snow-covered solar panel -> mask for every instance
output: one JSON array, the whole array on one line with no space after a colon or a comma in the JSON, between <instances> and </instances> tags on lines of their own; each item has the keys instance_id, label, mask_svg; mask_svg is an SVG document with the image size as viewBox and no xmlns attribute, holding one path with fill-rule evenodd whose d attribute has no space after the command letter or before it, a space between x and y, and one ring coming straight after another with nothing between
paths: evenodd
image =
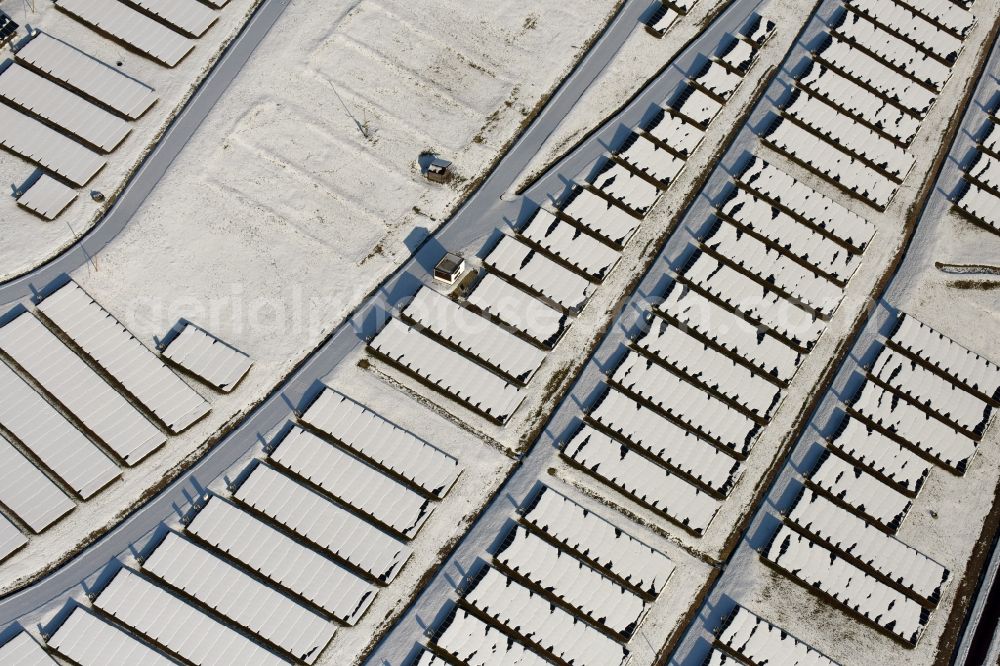
<instances>
[{"instance_id":1,"label":"snow-covered solar panel","mask_svg":"<svg viewBox=\"0 0 1000 666\"><path fill-rule=\"evenodd\" d=\"M904 313L901 317L897 328L890 338L890 343L916 357L932 367L950 376L966 387L990 399L1000 398L1000 366L969 350L941 334L912 316Z\"/></svg>"},{"instance_id":2,"label":"snow-covered solar panel","mask_svg":"<svg viewBox=\"0 0 1000 666\"><path fill-rule=\"evenodd\" d=\"M175 67L194 47L195 43L153 19L115 0L55 0L58 7L83 23L92 27L96 30L106 34L160 63L168 67Z\"/></svg>"},{"instance_id":3,"label":"snow-covered solar panel","mask_svg":"<svg viewBox=\"0 0 1000 666\"><path fill-rule=\"evenodd\" d=\"M417 657L411 664L411 666L449 666L449 663L429 650L424 647Z\"/></svg>"},{"instance_id":4,"label":"snow-covered solar panel","mask_svg":"<svg viewBox=\"0 0 1000 666\"><path fill-rule=\"evenodd\" d=\"M436 638L434 642L438 648L466 666L549 666L549 662L534 653L499 630L485 623L466 609L456 607L447 626ZM447 663L434 656L438 661L418 661L417 664L443 664Z\"/></svg>"},{"instance_id":5,"label":"snow-covered solar panel","mask_svg":"<svg viewBox=\"0 0 1000 666\"><path fill-rule=\"evenodd\" d=\"M173 666L175 662L169 659L116 626L106 622L80 607L76 607L48 641L48 645L60 655L81 666Z\"/></svg>"},{"instance_id":6,"label":"snow-covered solar panel","mask_svg":"<svg viewBox=\"0 0 1000 666\"><path fill-rule=\"evenodd\" d=\"M420 327L447 341L461 350L519 383L527 384L543 362L545 353L529 343L521 339L489 320L462 307L454 301L429 287L423 285L402 311L403 315Z\"/></svg>"},{"instance_id":7,"label":"snow-covered solar panel","mask_svg":"<svg viewBox=\"0 0 1000 666\"><path fill-rule=\"evenodd\" d=\"M802 359L801 353L745 320L742 316L725 308L698 292L680 283L672 283L662 300L656 307L656 311L746 361L749 365L786 383L793 377Z\"/></svg>"},{"instance_id":8,"label":"snow-covered solar panel","mask_svg":"<svg viewBox=\"0 0 1000 666\"><path fill-rule=\"evenodd\" d=\"M111 152L121 144L132 130L128 122L106 111L17 63L11 63L0 75L0 95L16 105L57 126L104 152Z\"/></svg>"},{"instance_id":9,"label":"snow-covered solar panel","mask_svg":"<svg viewBox=\"0 0 1000 666\"><path fill-rule=\"evenodd\" d=\"M218 666L222 664L239 664L243 666L269 666L289 663L196 608L188 604L129 570L122 568L93 602L95 606L121 623L197 666Z\"/></svg>"},{"instance_id":10,"label":"snow-covered solar panel","mask_svg":"<svg viewBox=\"0 0 1000 666\"><path fill-rule=\"evenodd\" d=\"M658 115L658 120L654 119L648 126L644 127L645 132L650 136L661 142L680 156L687 157L699 146L704 137L704 130L692 124L682 117L675 114L671 110L664 109Z\"/></svg>"},{"instance_id":11,"label":"snow-covered solar panel","mask_svg":"<svg viewBox=\"0 0 1000 666\"><path fill-rule=\"evenodd\" d=\"M392 361L416 376L498 423L504 423L512 416L525 397L516 385L428 337L397 319L392 319L369 344L374 351Z\"/></svg>"},{"instance_id":12,"label":"snow-covered solar panel","mask_svg":"<svg viewBox=\"0 0 1000 666\"><path fill-rule=\"evenodd\" d=\"M848 41L877 56L887 63L901 69L913 78L940 92L950 76L951 72L950 68L939 60L881 28L854 12L849 11L844 14L844 22L836 28L837 33Z\"/></svg>"},{"instance_id":13,"label":"snow-covered solar panel","mask_svg":"<svg viewBox=\"0 0 1000 666\"><path fill-rule=\"evenodd\" d=\"M641 216L645 216L661 195L661 190L644 178L634 173L620 163L612 162L610 168L603 171L594 179L592 185L618 203Z\"/></svg>"},{"instance_id":14,"label":"snow-covered solar panel","mask_svg":"<svg viewBox=\"0 0 1000 666\"><path fill-rule=\"evenodd\" d=\"M863 251L875 233L875 226L868 220L856 214L762 159L755 156L739 178L740 182L769 201L783 207L817 228L826 232L859 252Z\"/></svg>"},{"instance_id":15,"label":"snow-covered solar panel","mask_svg":"<svg viewBox=\"0 0 1000 666\"><path fill-rule=\"evenodd\" d=\"M849 154L838 146L783 118L778 118L764 138L772 147L837 185L858 196L871 205L884 210L892 200L898 188L898 184Z\"/></svg>"},{"instance_id":16,"label":"snow-covered solar panel","mask_svg":"<svg viewBox=\"0 0 1000 666\"><path fill-rule=\"evenodd\" d=\"M882 383L914 400L952 424L956 425L968 432L981 436L987 427L993 408L986 401L926 368L913 359L899 352L884 347L872 369L872 374Z\"/></svg>"},{"instance_id":17,"label":"snow-covered solar panel","mask_svg":"<svg viewBox=\"0 0 1000 666\"><path fill-rule=\"evenodd\" d=\"M786 115L825 137L835 144L872 165L895 180L902 182L915 164L913 156L887 139L865 126L840 113L832 107L809 94L799 91L792 103L785 108Z\"/></svg>"},{"instance_id":18,"label":"snow-covered solar panel","mask_svg":"<svg viewBox=\"0 0 1000 666\"><path fill-rule=\"evenodd\" d=\"M760 431L760 426L754 420L651 360L634 351L630 351L622 363L612 374L612 381L630 393L646 400L664 413L741 456L747 455Z\"/></svg>"},{"instance_id":19,"label":"snow-covered solar panel","mask_svg":"<svg viewBox=\"0 0 1000 666\"><path fill-rule=\"evenodd\" d=\"M753 21L743 28L742 33L747 39L759 48L772 37L776 29L776 25L774 21L764 18L759 15L757 15L750 20Z\"/></svg>"},{"instance_id":20,"label":"snow-covered solar panel","mask_svg":"<svg viewBox=\"0 0 1000 666\"><path fill-rule=\"evenodd\" d=\"M582 562L520 526L515 525L494 557L507 570L539 587L595 622L624 637L630 636L641 621L646 611L646 605L641 597Z\"/></svg>"},{"instance_id":21,"label":"snow-covered solar panel","mask_svg":"<svg viewBox=\"0 0 1000 666\"><path fill-rule=\"evenodd\" d=\"M992 120L987 120L985 127L983 138L979 142L983 151L995 156L1000 157L1000 126Z\"/></svg>"},{"instance_id":22,"label":"snow-covered solar panel","mask_svg":"<svg viewBox=\"0 0 1000 666\"><path fill-rule=\"evenodd\" d=\"M701 666L750 666L748 662L737 658L715 647L711 648L707 657L701 662Z\"/></svg>"},{"instance_id":23,"label":"snow-covered solar panel","mask_svg":"<svg viewBox=\"0 0 1000 666\"><path fill-rule=\"evenodd\" d=\"M850 279L860 263L860 257L791 216L751 193L739 188L733 188L730 198L717 208L720 213L755 234L778 246L799 260L842 283L846 283Z\"/></svg>"},{"instance_id":24,"label":"snow-covered solar panel","mask_svg":"<svg viewBox=\"0 0 1000 666\"><path fill-rule=\"evenodd\" d=\"M967 36L976 23L975 17L968 9L950 0L902 0L902 4L907 5L918 13L930 19L938 25L964 38ZM958 0L959 4L963 0Z\"/></svg>"},{"instance_id":25,"label":"snow-covered solar panel","mask_svg":"<svg viewBox=\"0 0 1000 666\"><path fill-rule=\"evenodd\" d=\"M1000 195L1000 159L985 153L979 153L975 162L967 171L969 177L996 195Z\"/></svg>"},{"instance_id":26,"label":"snow-covered solar panel","mask_svg":"<svg viewBox=\"0 0 1000 666\"><path fill-rule=\"evenodd\" d=\"M308 664L314 663L321 652L332 639L335 629L329 621L207 551L172 532L168 532L165 538L142 563L143 571L198 601L233 623L248 630L259 638Z\"/></svg>"},{"instance_id":27,"label":"snow-covered solar panel","mask_svg":"<svg viewBox=\"0 0 1000 666\"><path fill-rule=\"evenodd\" d=\"M0 662L6 666L56 666L56 663L28 633L22 631L9 641L0 646Z\"/></svg>"},{"instance_id":28,"label":"snow-covered solar panel","mask_svg":"<svg viewBox=\"0 0 1000 666\"><path fill-rule=\"evenodd\" d=\"M562 213L572 219L580 226L617 248L623 247L637 230L641 223L639 219L595 193L586 189L577 189L562 205ZM594 185L598 185L605 179L599 176ZM646 184L649 188L656 189L652 185Z\"/></svg>"},{"instance_id":29,"label":"snow-covered solar panel","mask_svg":"<svg viewBox=\"0 0 1000 666\"><path fill-rule=\"evenodd\" d=\"M347 625L354 626L374 600L377 593L375 586L338 564L309 549L261 520L217 497L210 497L207 503L196 515L186 528L188 534L217 550L225 553L277 586L312 603Z\"/></svg>"},{"instance_id":30,"label":"snow-covered solar panel","mask_svg":"<svg viewBox=\"0 0 1000 666\"><path fill-rule=\"evenodd\" d=\"M275 521L287 529L328 552L338 559L387 584L393 580L413 552L408 547L355 515L266 465L258 465L234 494L236 500Z\"/></svg>"},{"instance_id":31,"label":"snow-covered solar panel","mask_svg":"<svg viewBox=\"0 0 1000 666\"><path fill-rule=\"evenodd\" d=\"M546 348L552 348L561 337L567 328L567 315L550 307L530 294L510 284L495 274L487 273L468 297L469 304L483 312L496 318L503 323L517 330Z\"/></svg>"},{"instance_id":32,"label":"snow-covered solar panel","mask_svg":"<svg viewBox=\"0 0 1000 666\"><path fill-rule=\"evenodd\" d=\"M406 537L413 538L433 511L433 503L411 489L366 463L350 455L340 448L297 426L293 426L269 456L274 462L318 487L326 493Z\"/></svg>"},{"instance_id":33,"label":"snow-covered solar panel","mask_svg":"<svg viewBox=\"0 0 1000 666\"><path fill-rule=\"evenodd\" d=\"M940 28L903 5L882 0L848 0L848 5L871 20L887 28L947 62L954 62L962 48L962 40Z\"/></svg>"},{"instance_id":34,"label":"snow-covered solar panel","mask_svg":"<svg viewBox=\"0 0 1000 666\"><path fill-rule=\"evenodd\" d=\"M947 569L915 549L888 535L819 494L806 489L788 515L789 519L817 541L847 557L872 574L899 586L931 604L936 604L940 597L942 588L950 575Z\"/></svg>"},{"instance_id":35,"label":"snow-covered solar panel","mask_svg":"<svg viewBox=\"0 0 1000 666\"><path fill-rule=\"evenodd\" d=\"M196 38L201 36L216 22L218 15L212 10L196 0L173 0L167 3L160 0L130 0L138 7L152 14L180 32Z\"/></svg>"},{"instance_id":36,"label":"snow-covered solar panel","mask_svg":"<svg viewBox=\"0 0 1000 666\"><path fill-rule=\"evenodd\" d=\"M45 33L39 32L24 46L16 52L17 60L70 88L78 91L90 98L133 120L142 116L158 99L153 89L66 43Z\"/></svg>"},{"instance_id":37,"label":"snow-covered solar panel","mask_svg":"<svg viewBox=\"0 0 1000 666\"><path fill-rule=\"evenodd\" d=\"M0 503L12 512L35 533L40 533L60 518L75 508L74 503L30 461L0 434Z\"/></svg>"},{"instance_id":38,"label":"snow-covered solar panel","mask_svg":"<svg viewBox=\"0 0 1000 666\"><path fill-rule=\"evenodd\" d=\"M166 436L152 424L88 365L67 347L32 314L25 312L0 328L0 349L11 358L47 392L130 467L136 465L166 442Z\"/></svg>"},{"instance_id":39,"label":"snow-covered solar panel","mask_svg":"<svg viewBox=\"0 0 1000 666\"><path fill-rule=\"evenodd\" d=\"M201 379L206 383L224 392L231 392L249 370L253 362L248 355L233 348L194 325L186 324L180 333L173 339L163 351L163 356L175 364Z\"/></svg>"},{"instance_id":40,"label":"snow-covered solar panel","mask_svg":"<svg viewBox=\"0 0 1000 666\"><path fill-rule=\"evenodd\" d=\"M667 320L653 315L648 330L636 340L636 345L668 366L706 386L761 418L767 418L777 405L781 395L780 389L773 383L688 334L684 329L670 324Z\"/></svg>"},{"instance_id":41,"label":"snow-covered solar panel","mask_svg":"<svg viewBox=\"0 0 1000 666\"><path fill-rule=\"evenodd\" d=\"M776 292L766 288L753 279L702 251L681 275L685 282L694 286L729 309L741 314L752 322L757 323L801 349L810 349L821 336L825 328L824 321L796 305Z\"/></svg>"},{"instance_id":42,"label":"snow-covered solar panel","mask_svg":"<svg viewBox=\"0 0 1000 666\"><path fill-rule=\"evenodd\" d=\"M301 416L301 421L333 438L338 442L427 492L439 497L445 496L461 472L461 468L457 460L390 422L364 406L331 389L325 389Z\"/></svg>"},{"instance_id":43,"label":"snow-covered solar panel","mask_svg":"<svg viewBox=\"0 0 1000 666\"><path fill-rule=\"evenodd\" d=\"M723 105L700 89L689 84L684 92L673 104L672 108L677 112L700 128L707 128L721 110Z\"/></svg>"},{"instance_id":44,"label":"snow-covered solar panel","mask_svg":"<svg viewBox=\"0 0 1000 666\"><path fill-rule=\"evenodd\" d=\"M0 563L18 550L28 544L28 539L2 514L0 514Z\"/></svg>"},{"instance_id":45,"label":"snow-covered solar panel","mask_svg":"<svg viewBox=\"0 0 1000 666\"><path fill-rule=\"evenodd\" d=\"M54 220L71 203L77 198L78 193L68 186L46 174L42 174L30 187L19 195L16 201L21 206L41 216L47 220Z\"/></svg>"},{"instance_id":46,"label":"snow-covered solar panel","mask_svg":"<svg viewBox=\"0 0 1000 666\"><path fill-rule=\"evenodd\" d=\"M38 306L38 311L65 333L82 351L124 387L127 392L148 409L173 433L179 433L207 414L210 408L207 402L176 375L154 354L138 340L116 319L74 282L70 281L42 301Z\"/></svg>"},{"instance_id":47,"label":"snow-covered solar panel","mask_svg":"<svg viewBox=\"0 0 1000 666\"><path fill-rule=\"evenodd\" d=\"M544 209L540 209L528 224L518 232L521 236L590 278L597 280L603 280L618 262L620 255L617 251L604 243Z\"/></svg>"},{"instance_id":48,"label":"snow-covered solar panel","mask_svg":"<svg viewBox=\"0 0 1000 666\"><path fill-rule=\"evenodd\" d=\"M878 431L868 427L857 419L846 417L846 421L830 444L849 459L873 471L879 476L893 483L907 494L914 495L920 490L930 471L932 465L920 456Z\"/></svg>"},{"instance_id":49,"label":"snow-covered solar panel","mask_svg":"<svg viewBox=\"0 0 1000 666\"><path fill-rule=\"evenodd\" d=\"M631 451L623 444L589 426L583 426L565 445L563 452L565 456L624 494L661 513L698 536L704 534L719 508L720 503L702 490L645 457Z\"/></svg>"},{"instance_id":50,"label":"snow-covered solar panel","mask_svg":"<svg viewBox=\"0 0 1000 666\"><path fill-rule=\"evenodd\" d=\"M759 53L758 49L748 39L740 37L732 37L726 46L724 51L717 55L719 62L729 69L742 75L746 75L755 62Z\"/></svg>"},{"instance_id":51,"label":"snow-covered solar panel","mask_svg":"<svg viewBox=\"0 0 1000 666\"><path fill-rule=\"evenodd\" d=\"M668 150L663 148L645 135L634 133L629 141L628 147L618 153L618 157L634 169L643 173L659 182L664 186L669 186L677 177L685 166L685 161Z\"/></svg>"},{"instance_id":52,"label":"snow-covered solar panel","mask_svg":"<svg viewBox=\"0 0 1000 666\"><path fill-rule=\"evenodd\" d=\"M965 212L994 230L1000 233L1000 198L973 183L966 181L967 188L958 201L958 206Z\"/></svg>"},{"instance_id":53,"label":"snow-covered solar panel","mask_svg":"<svg viewBox=\"0 0 1000 666\"><path fill-rule=\"evenodd\" d=\"M663 5L656 10L648 25L654 32L661 36L680 18L680 14L670 7Z\"/></svg>"},{"instance_id":54,"label":"snow-covered solar panel","mask_svg":"<svg viewBox=\"0 0 1000 666\"><path fill-rule=\"evenodd\" d=\"M813 94L827 101L857 119L877 129L890 138L904 145L908 145L914 138L920 126L920 120L838 72L818 62L813 61L808 72L799 79L799 85Z\"/></svg>"},{"instance_id":55,"label":"snow-covered solar panel","mask_svg":"<svg viewBox=\"0 0 1000 666\"><path fill-rule=\"evenodd\" d=\"M534 502L524 514L524 520L582 558L611 572L620 579L649 594L658 595L664 588L674 571L675 566L665 555L641 542L606 520L548 487L543 487Z\"/></svg>"},{"instance_id":56,"label":"snow-covered solar panel","mask_svg":"<svg viewBox=\"0 0 1000 666\"><path fill-rule=\"evenodd\" d=\"M733 264L756 277L760 281L791 296L795 301L818 313L828 316L835 312L843 295L842 289L831 281L804 267L772 247L728 222L720 220L714 229L702 239L702 243L712 254Z\"/></svg>"},{"instance_id":57,"label":"snow-covered solar panel","mask_svg":"<svg viewBox=\"0 0 1000 666\"><path fill-rule=\"evenodd\" d=\"M851 405L853 410L882 429L887 431L940 464L958 473L964 473L976 450L975 441L948 425L926 413L918 407L902 399L872 382L867 382Z\"/></svg>"},{"instance_id":58,"label":"snow-covered solar panel","mask_svg":"<svg viewBox=\"0 0 1000 666\"><path fill-rule=\"evenodd\" d=\"M836 666L834 662L794 637L785 630L770 623L755 615L741 606L738 606L727 621L718 635L718 641L745 659L747 663L757 666L768 664L787 666Z\"/></svg>"},{"instance_id":59,"label":"snow-covered solar panel","mask_svg":"<svg viewBox=\"0 0 1000 666\"><path fill-rule=\"evenodd\" d=\"M581 312L594 291L594 286L585 278L558 264L530 247L510 236L504 235L498 244L483 261L485 265L570 312Z\"/></svg>"},{"instance_id":60,"label":"snow-covered solar panel","mask_svg":"<svg viewBox=\"0 0 1000 666\"><path fill-rule=\"evenodd\" d=\"M591 412L590 417L603 427L615 433L634 447L640 448L669 467L696 480L711 490L723 495L727 495L740 475L740 463L688 430L681 427L617 390L611 387L607 394Z\"/></svg>"},{"instance_id":61,"label":"snow-covered solar panel","mask_svg":"<svg viewBox=\"0 0 1000 666\"><path fill-rule=\"evenodd\" d=\"M794 532L790 527L783 525L762 555L781 571L810 589L814 589L828 596L848 610L853 612L910 645L915 645L929 619L929 612L907 596L872 577L824 547Z\"/></svg>"},{"instance_id":62,"label":"snow-covered solar panel","mask_svg":"<svg viewBox=\"0 0 1000 666\"><path fill-rule=\"evenodd\" d=\"M84 186L105 166L106 161L90 149L86 148L46 125L4 104L0 104L0 146L66 179L77 186Z\"/></svg>"},{"instance_id":63,"label":"snow-covered solar panel","mask_svg":"<svg viewBox=\"0 0 1000 666\"><path fill-rule=\"evenodd\" d=\"M631 656L626 648L594 628L494 569L490 567L465 596L466 601L503 626L544 649L563 662L581 666L611 666L625 664Z\"/></svg>"},{"instance_id":64,"label":"snow-covered solar panel","mask_svg":"<svg viewBox=\"0 0 1000 666\"><path fill-rule=\"evenodd\" d=\"M727 100L735 93L742 81L742 77L714 60L709 60L701 71L691 79L698 86L715 97Z\"/></svg>"},{"instance_id":65,"label":"snow-covered solar panel","mask_svg":"<svg viewBox=\"0 0 1000 666\"><path fill-rule=\"evenodd\" d=\"M5 364L0 362L0 424L85 501L121 475L119 468L40 395Z\"/></svg>"},{"instance_id":66,"label":"snow-covered solar panel","mask_svg":"<svg viewBox=\"0 0 1000 666\"><path fill-rule=\"evenodd\" d=\"M897 490L844 459L825 450L819 463L809 475L809 480L812 485L829 496L850 507L869 521L879 526L884 530L895 533L898 529L912 505L912 501Z\"/></svg>"}]
</instances>

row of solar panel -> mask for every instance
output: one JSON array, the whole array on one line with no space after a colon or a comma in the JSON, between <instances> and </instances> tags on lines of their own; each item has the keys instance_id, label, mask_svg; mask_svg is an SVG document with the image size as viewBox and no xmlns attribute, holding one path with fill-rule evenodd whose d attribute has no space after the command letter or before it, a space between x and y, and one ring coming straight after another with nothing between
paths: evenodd
<instances>
[{"instance_id":1,"label":"row of solar panel","mask_svg":"<svg viewBox=\"0 0 1000 666\"><path fill-rule=\"evenodd\" d=\"M979 224L996 233L1000 233L1000 129L995 108L977 137L977 152L973 161L967 166L962 188L956 199L957 207Z\"/></svg>"}]
</instances>

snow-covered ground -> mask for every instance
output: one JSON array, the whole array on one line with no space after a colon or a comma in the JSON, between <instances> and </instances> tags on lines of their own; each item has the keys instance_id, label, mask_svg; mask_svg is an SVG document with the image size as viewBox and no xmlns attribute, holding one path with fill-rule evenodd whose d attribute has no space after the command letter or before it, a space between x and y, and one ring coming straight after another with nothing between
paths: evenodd
<instances>
[{"instance_id":1,"label":"snow-covered ground","mask_svg":"<svg viewBox=\"0 0 1000 666\"><path fill-rule=\"evenodd\" d=\"M86 52L94 57L155 89L159 100L141 119L130 123L131 133L118 148L106 157L108 163L86 187L77 190L80 195L55 221L47 222L17 205L10 195L0 202L0 280L22 274L70 245L96 222L113 201L113 195L123 187L125 180L155 143L158 137L224 48L238 32L259 0L233 0L217 13L219 20L195 44L194 50L175 68L169 69L127 49L118 43L103 37L56 8L51 0L0 0L0 8L22 26L31 25ZM36 169L35 165L11 153L0 151L0 183L20 186ZM100 204L89 197L91 189L103 193L108 199ZM0 60L6 60L12 56L9 46L0 49ZM17 39L25 36L23 26Z\"/></svg>"},{"instance_id":2,"label":"snow-covered ground","mask_svg":"<svg viewBox=\"0 0 1000 666\"><path fill-rule=\"evenodd\" d=\"M0 567L0 590L44 569L54 552L65 552L119 518L149 488L200 451L257 403L361 301L462 198L466 180L478 177L519 129L527 113L561 80L616 6L609 0L588 0L569 8L551 0L528 8L511 1L481 5L446 1L428 6L366 0L362 2L292 3L125 231L73 277L147 346L163 336L183 316L250 355L255 365L236 391L222 396L195 385L212 404L211 414L89 502L82 505ZM417 154L433 148L454 161L460 177L450 186L431 185L418 174ZM46 10L46 20L78 44L102 41L72 32L61 12ZM1 250L20 261L33 246L18 236L8 244L5 229ZM102 56L140 65L109 41ZM348 112L369 128L370 141L363 138ZM173 72L179 77L203 46ZM46 224L34 217L17 227ZM160 88L147 71L134 70Z\"/></svg>"}]
</instances>

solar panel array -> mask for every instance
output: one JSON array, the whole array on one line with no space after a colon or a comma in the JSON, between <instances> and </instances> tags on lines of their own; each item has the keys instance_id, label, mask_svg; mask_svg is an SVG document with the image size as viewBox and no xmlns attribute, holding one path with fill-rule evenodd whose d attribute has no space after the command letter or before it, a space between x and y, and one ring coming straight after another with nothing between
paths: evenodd
<instances>
[{"instance_id":1,"label":"solar panel array","mask_svg":"<svg viewBox=\"0 0 1000 666\"><path fill-rule=\"evenodd\" d=\"M662 38L666 33L681 16L686 14L697 4L697 0L661 0L656 9L646 21L647 32L658 38Z\"/></svg>"},{"instance_id":2,"label":"solar panel array","mask_svg":"<svg viewBox=\"0 0 1000 666\"><path fill-rule=\"evenodd\" d=\"M975 156L966 169L960 192L956 198L956 206L974 221L996 233L1000 233L1000 126L995 109L977 136L977 150Z\"/></svg>"},{"instance_id":3,"label":"solar panel array","mask_svg":"<svg viewBox=\"0 0 1000 666\"><path fill-rule=\"evenodd\" d=\"M833 661L794 637L785 630L770 623L738 605L725 620L719 629L716 638L716 646L726 655L736 660L736 664L745 664L755 666L766 664L794 664L798 666L837 666Z\"/></svg>"},{"instance_id":4,"label":"solar panel array","mask_svg":"<svg viewBox=\"0 0 1000 666\"><path fill-rule=\"evenodd\" d=\"M433 629L427 660L436 654L465 663L493 663L538 665L550 663L597 664L625 664L630 656L625 644L638 629L651 604L664 589L675 568L668 558L561 494L543 485L516 516L517 522L508 523L488 563L464 583L458 605Z\"/></svg>"},{"instance_id":5,"label":"solar panel array","mask_svg":"<svg viewBox=\"0 0 1000 666\"><path fill-rule=\"evenodd\" d=\"M947 9L926 13L926 0L901 0L897 3L872 0L846 0L782 110L762 134L768 145L810 170L882 211L888 206L915 162L906 149L951 74L951 67L974 20L968 9L953 4Z\"/></svg>"},{"instance_id":6,"label":"solar panel array","mask_svg":"<svg viewBox=\"0 0 1000 666\"><path fill-rule=\"evenodd\" d=\"M302 425L290 424L237 478L227 491L206 494L177 528L163 527L129 564L92 592L93 611L82 605L71 610L46 639L49 649L80 665L186 663L214 666L221 663L315 663L341 627L355 626L370 608L380 590L395 580L413 552L408 544L462 471L457 460L340 393L325 388L302 414ZM640 548L620 538L626 553Z\"/></svg>"},{"instance_id":7,"label":"solar panel array","mask_svg":"<svg viewBox=\"0 0 1000 666\"><path fill-rule=\"evenodd\" d=\"M525 388L575 317L584 310L599 285L618 264L622 252L662 193L677 179L687 159L702 141L707 123L696 125L665 102L659 115L634 131L617 151L602 158L593 175L572 185L555 206L539 207L527 221L511 233L504 233L483 259L484 270L468 295L450 298L425 285L370 343L371 350L383 359L476 412L500 424L506 423L521 405ZM748 46L752 54L739 70L723 60L710 61L722 74L731 95L753 63L753 55L773 31L773 24L761 23L759 17L746 26L757 42L742 34L729 38ZM719 110L726 100L720 96L715 109ZM705 80L690 85L710 85Z\"/></svg>"},{"instance_id":8,"label":"solar panel array","mask_svg":"<svg viewBox=\"0 0 1000 666\"><path fill-rule=\"evenodd\" d=\"M29 188L20 193L16 200L19 205L41 216L47 220L54 220L58 215L78 197L77 191L46 174L42 174Z\"/></svg>"},{"instance_id":9,"label":"solar panel array","mask_svg":"<svg viewBox=\"0 0 1000 666\"><path fill-rule=\"evenodd\" d=\"M181 330L162 351L163 358L209 385L218 390L227 393L232 391L246 375L253 363L248 355L235 349L193 324L186 323Z\"/></svg>"},{"instance_id":10,"label":"solar panel array","mask_svg":"<svg viewBox=\"0 0 1000 666\"><path fill-rule=\"evenodd\" d=\"M0 451L6 476L0 496L0 503L25 533L40 534L83 501L88 501L121 476L120 466L135 466L166 444L168 436L158 424L163 418L170 421L169 433L178 432L208 411L208 404L75 283L71 281L41 301L35 311L12 311L0 329Z\"/></svg>"},{"instance_id":11,"label":"solar panel array","mask_svg":"<svg viewBox=\"0 0 1000 666\"><path fill-rule=\"evenodd\" d=\"M660 514L698 536L704 534L722 504L742 475L742 465L785 395L784 390L840 303L844 288L874 232L873 225L755 156L722 198L707 232L693 249L690 260L644 314L644 325L620 360L605 372L605 387L588 409L584 423L567 438L562 454L570 462L641 505Z\"/></svg>"},{"instance_id":12,"label":"solar panel array","mask_svg":"<svg viewBox=\"0 0 1000 666\"><path fill-rule=\"evenodd\" d=\"M895 537L934 465L956 474L963 474L992 417L1000 392L1000 367L955 343L908 314L902 313L893 332L867 369L865 380L857 395L842 406L847 414L805 479L805 486L788 510L782 526L760 553L765 561L817 594L907 645L916 645L952 574L945 567Z\"/></svg>"}]
</instances>

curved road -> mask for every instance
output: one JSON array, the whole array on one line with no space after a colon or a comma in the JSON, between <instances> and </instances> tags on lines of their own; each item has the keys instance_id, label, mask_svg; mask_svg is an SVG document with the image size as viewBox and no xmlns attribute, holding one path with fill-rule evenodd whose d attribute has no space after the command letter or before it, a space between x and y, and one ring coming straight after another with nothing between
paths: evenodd
<instances>
[{"instance_id":1,"label":"curved road","mask_svg":"<svg viewBox=\"0 0 1000 666\"><path fill-rule=\"evenodd\" d=\"M75 558L35 584L0 599L0 628L68 593L185 506L258 443L261 437L292 416L290 405L302 405L318 388L320 379L380 328L394 304L413 294L422 283L431 279L429 271L447 249L479 247L505 219L515 221L521 218L524 198L502 200L547 138L603 71L652 5L650 0L628 0L534 121L460 210L419 248L351 317L251 414L188 471ZM0 286L0 302L8 303L22 299L61 275L81 267L122 230L277 19L290 0L266 0L137 173L111 211L79 244L35 271ZM537 202L548 193L558 196L569 179L595 161L616 138L623 125L636 125L655 102L663 99L663 93L655 87L640 94L623 112L575 150L531 187L526 195ZM660 76L664 85L676 84L695 63L699 53L713 50L725 32L737 29L761 0L735 0L721 17L681 53L670 70Z\"/></svg>"}]
</instances>

